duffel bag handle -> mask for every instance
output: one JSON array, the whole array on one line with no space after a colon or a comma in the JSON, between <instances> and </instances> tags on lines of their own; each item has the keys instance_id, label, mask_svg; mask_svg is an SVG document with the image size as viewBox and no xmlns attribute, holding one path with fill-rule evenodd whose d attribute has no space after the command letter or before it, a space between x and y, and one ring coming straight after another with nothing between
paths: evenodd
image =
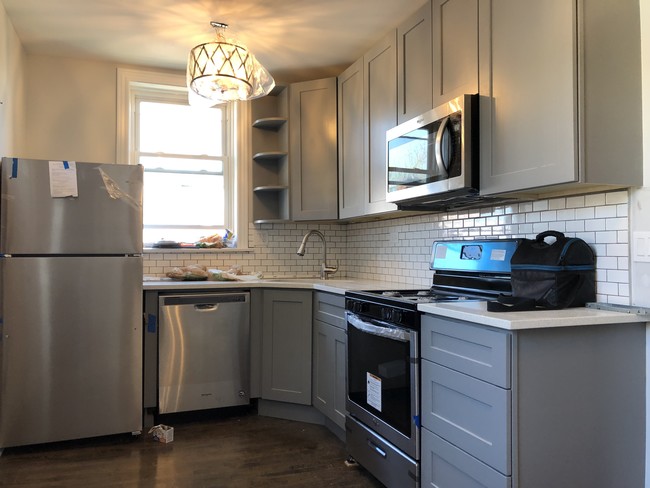
<instances>
[{"instance_id":1,"label":"duffel bag handle","mask_svg":"<svg viewBox=\"0 0 650 488\"><path fill-rule=\"evenodd\" d=\"M553 237L557 240L559 240L565 237L564 233L557 231L552 230L548 230L538 234L535 239L536 241L540 243L544 241L546 237Z\"/></svg>"}]
</instances>

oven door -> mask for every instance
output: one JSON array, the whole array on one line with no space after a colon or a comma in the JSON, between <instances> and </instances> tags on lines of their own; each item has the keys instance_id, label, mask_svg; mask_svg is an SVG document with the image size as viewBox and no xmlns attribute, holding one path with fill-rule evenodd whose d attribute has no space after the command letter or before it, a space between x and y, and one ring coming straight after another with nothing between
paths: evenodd
<instances>
[{"instance_id":1,"label":"oven door","mask_svg":"<svg viewBox=\"0 0 650 488\"><path fill-rule=\"evenodd\" d=\"M395 326L389 323L368 318L346 311L347 325L347 407L351 416L364 424L413 459L419 460L419 354L418 333L414 330Z\"/></svg>"}]
</instances>

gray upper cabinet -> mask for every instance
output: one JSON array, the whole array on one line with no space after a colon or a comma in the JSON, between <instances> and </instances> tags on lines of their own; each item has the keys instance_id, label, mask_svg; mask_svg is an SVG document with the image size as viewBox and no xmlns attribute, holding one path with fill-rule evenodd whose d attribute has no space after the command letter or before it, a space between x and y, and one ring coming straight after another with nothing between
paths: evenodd
<instances>
[{"instance_id":1,"label":"gray upper cabinet","mask_svg":"<svg viewBox=\"0 0 650 488\"><path fill-rule=\"evenodd\" d=\"M397 28L397 62L399 67L397 80L398 90L398 122L400 123L422 114L433 107L432 94L433 63L432 52L432 9L431 2L429 1Z\"/></svg>"},{"instance_id":2,"label":"gray upper cabinet","mask_svg":"<svg viewBox=\"0 0 650 488\"><path fill-rule=\"evenodd\" d=\"M642 178L640 42L638 1L580 0L501 0L480 2L479 19L481 194L493 194L531 190L536 193L546 193L554 191L584 189L586 184L597 187L638 185Z\"/></svg>"},{"instance_id":3,"label":"gray upper cabinet","mask_svg":"<svg viewBox=\"0 0 650 488\"><path fill-rule=\"evenodd\" d=\"M365 147L364 140L364 109L363 105L364 93L364 66L363 59L359 59L338 77L338 131L339 143L338 147L339 155L339 215L342 219L363 215L365 198L364 169Z\"/></svg>"},{"instance_id":4,"label":"gray upper cabinet","mask_svg":"<svg viewBox=\"0 0 650 488\"><path fill-rule=\"evenodd\" d=\"M289 106L290 110L289 122L290 132L290 156L291 216L294 221L336 219L338 214L337 171L337 78L324 79L290 84Z\"/></svg>"},{"instance_id":5,"label":"gray upper cabinet","mask_svg":"<svg viewBox=\"0 0 650 488\"><path fill-rule=\"evenodd\" d=\"M392 31L339 76L339 190L340 194L339 211L340 218L348 218L398 210L396 205L386 202L386 131L397 124L397 73L396 32Z\"/></svg>"},{"instance_id":6,"label":"gray upper cabinet","mask_svg":"<svg viewBox=\"0 0 650 488\"><path fill-rule=\"evenodd\" d=\"M433 36L433 105L438 106L464 94L478 93L478 35L479 31L478 20L479 4L478 0L433 0L432 28Z\"/></svg>"},{"instance_id":7,"label":"gray upper cabinet","mask_svg":"<svg viewBox=\"0 0 650 488\"><path fill-rule=\"evenodd\" d=\"M386 202L387 185L386 136L386 131L397 124L397 40L395 31L391 31L364 56L365 93L364 98L364 120L366 149L364 166L367 170L364 214L372 214L397 210L396 204Z\"/></svg>"}]
</instances>

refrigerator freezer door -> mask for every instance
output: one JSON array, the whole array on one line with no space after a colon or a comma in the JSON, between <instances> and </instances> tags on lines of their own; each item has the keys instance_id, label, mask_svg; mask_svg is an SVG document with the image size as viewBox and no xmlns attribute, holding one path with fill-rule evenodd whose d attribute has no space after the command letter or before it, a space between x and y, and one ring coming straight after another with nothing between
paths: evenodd
<instances>
[{"instance_id":1,"label":"refrigerator freezer door","mask_svg":"<svg viewBox=\"0 0 650 488\"><path fill-rule=\"evenodd\" d=\"M50 168L49 161L28 160L4 158L2 162L0 188L2 195L0 202L0 253L19 255L66 254L133 254L142 253L142 167L131 165L76 163L76 174L78 197L52 197L50 186Z\"/></svg>"},{"instance_id":2,"label":"refrigerator freezer door","mask_svg":"<svg viewBox=\"0 0 650 488\"><path fill-rule=\"evenodd\" d=\"M142 429L142 257L83 257L19 258L0 258L2 313L0 352L0 448L137 431Z\"/></svg>"}]
</instances>

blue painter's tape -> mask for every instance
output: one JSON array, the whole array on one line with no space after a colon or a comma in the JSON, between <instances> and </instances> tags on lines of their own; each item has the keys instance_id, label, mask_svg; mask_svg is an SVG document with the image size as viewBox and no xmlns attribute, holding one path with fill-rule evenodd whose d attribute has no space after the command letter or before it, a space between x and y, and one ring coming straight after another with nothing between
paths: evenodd
<instances>
[{"instance_id":1,"label":"blue painter's tape","mask_svg":"<svg viewBox=\"0 0 650 488\"><path fill-rule=\"evenodd\" d=\"M414 416L413 418L416 428L420 428L421 427L420 420L420 416L418 415L419 416Z\"/></svg>"},{"instance_id":2,"label":"blue painter's tape","mask_svg":"<svg viewBox=\"0 0 650 488\"><path fill-rule=\"evenodd\" d=\"M12 161L12 166L11 177L9 178L17 178L18 176L18 160L17 158L13 158Z\"/></svg>"},{"instance_id":3,"label":"blue painter's tape","mask_svg":"<svg viewBox=\"0 0 650 488\"><path fill-rule=\"evenodd\" d=\"M69 165L68 161L63 161L63 165L64 169L67 169L65 170L69 169Z\"/></svg>"},{"instance_id":4,"label":"blue painter's tape","mask_svg":"<svg viewBox=\"0 0 650 488\"><path fill-rule=\"evenodd\" d=\"M148 314L147 317L147 332L150 333L156 333L156 316L152 314Z\"/></svg>"}]
</instances>

